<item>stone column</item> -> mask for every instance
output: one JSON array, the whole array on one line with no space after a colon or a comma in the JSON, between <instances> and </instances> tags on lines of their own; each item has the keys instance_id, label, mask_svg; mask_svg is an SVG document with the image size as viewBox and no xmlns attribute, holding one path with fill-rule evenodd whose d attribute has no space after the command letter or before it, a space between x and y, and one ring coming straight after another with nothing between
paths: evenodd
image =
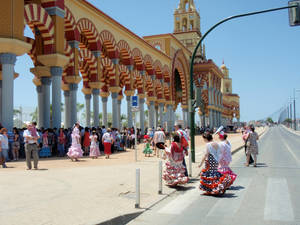
<instances>
[{"instance_id":1,"label":"stone column","mask_svg":"<svg viewBox=\"0 0 300 225\"><path fill-rule=\"evenodd\" d=\"M144 107L145 99L143 98L139 98L140 115L140 122L141 134L144 135L145 129L144 125L145 119Z\"/></svg>"},{"instance_id":2,"label":"stone column","mask_svg":"<svg viewBox=\"0 0 300 225\"><path fill-rule=\"evenodd\" d=\"M55 128L60 128L61 126L61 90L62 72L63 72L62 67L54 66L53 65L50 69L50 71L52 78L52 127Z\"/></svg>"},{"instance_id":3,"label":"stone column","mask_svg":"<svg viewBox=\"0 0 300 225\"><path fill-rule=\"evenodd\" d=\"M155 107L155 113L154 126L155 130L157 128L159 123L158 122L158 118L159 116L158 111L158 107Z\"/></svg>"},{"instance_id":4,"label":"stone column","mask_svg":"<svg viewBox=\"0 0 300 225\"><path fill-rule=\"evenodd\" d=\"M172 105L167 105L167 130L170 134L172 131L172 129L174 124L172 120L173 119L172 116L173 118L172 111Z\"/></svg>"},{"instance_id":5,"label":"stone column","mask_svg":"<svg viewBox=\"0 0 300 225\"><path fill-rule=\"evenodd\" d=\"M209 124L210 128L213 128L213 110L211 109L209 109Z\"/></svg>"},{"instance_id":6,"label":"stone column","mask_svg":"<svg viewBox=\"0 0 300 225\"><path fill-rule=\"evenodd\" d=\"M91 126L91 94L85 94L85 99L86 115L86 126L89 127Z\"/></svg>"},{"instance_id":7,"label":"stone column","mask_svg":"<svg viewBox=\"0 0 300 225\"><path fill-rule=\"evenodd\" d=\"M163 113L164 109L164 105L165 104L161 103L159 105L159 111L160 125L162 127L164 127L164 117Z\"/></svg>"},{"instance_id":8,"label":"stone column","mask_svg":"<svg viewBox=\"0 0 300 225\"><path fill-rule=\"evenodd\" d=\"M98 127L99 125L99 96L100 92L99 89L94 89L92 90L93 100L93 125L94 127Z\"/></svg>"},{"instance_id":9,"label":"stone column","mask_svg":"<svg viewBox=\"0 0 300 225\"><path fill-rule=\"evenodd\" d=\"M108 127L108 121L107 110L107 106L108 98L106 97L102 97L102 105L103 112L102 114L103 124L107 129Z\"/></svg>"},{"instance_id":10,"label":"stone column","mask_svg":"<svg viewBox=\"0 0 300 225\"><path fill-rule=\"evenodd\" d=\"M112 127L114 128L118 128L119 124L118 115L118 93L111 93L112 99Z\"/></svg>"},{"instance_id":11,"label":"stone column","mask_svg":"<svg viewBox=\"0 0 300 225\"><path fill-rule=\"evenodd\" d=\"M182 109L183 117L183 125L185 129L188 125L189 127L188 121L188 117L187 119L188 115L187 109Z\"/></svg>"},{"instance_id":12,"label":"stone column","mask_svg":"<svg viewBox=\"0 0 300 225\"><path fill-rule=\"evenodd\" d=\"M38 105L37 109L38 113L37 123L39 128L41 127L41 122L43 119L43 114L41 109L43 108L43 97L42 86L40 85L41 86L36 86L36 88L38 99Z\"/></svg>"},{"instance_id":13,"label":"stone column","mask_svg":"<svg viewBox=\"0 0 300 225\"><path fill-rule=\"evenodd\" d=\"M69 84L70 94L70 106L71 110L70 115L71 115L70 120L72 127L77 121L77 94L78 84L74 84L76 83L72 84Z\"/></svg>"},{"instance_id":14,"label":"stone column","mask_svg":"<svg viewBox=\"0 0 300 225\"><path fill-rule=\"evenodd\" d=\"M2 65L2 96L1 94L2 102L2 123L3 127L4 127L11 131L13 127L13 108L14 104L13 104L14 82L14 67L16 60L16 55L11 53L4 53L0 54L0 62Z\"/></svg>"},{"instance_id":15,"label":"stone column","mask_svg":"<svg viewBox=\"0 0 300 225\"><path fill-rule=\"evenodd\" d=\"M154 101L150 101L149 104L149 128L153 128L154 126L154 120L155 108Z\"/></svg>"},{"instance_id":16,"label":"stone column","mask_svg":"<svg viewBox=\"0 0 300 225\"><path fill-rule=\"evenodd\" d=\"M122 126L121 121L121 100L118 99L118 127L117 127L120 131Z\"/></svg>"},{"instance_id":17,"label":"stone column","mask_svg":"<svg viewBox=\"0 0 300 225\"><path fill-rule=\"evenodd\" d=\"M42 118L44 119L41 122L41 127L48 128L50 128L50 92L51 78L49 77L43 77L41 78L42 88L42 96L43 106L41 109L43 114Z\"/></svg>"},{"instance_id":18,"label":"stone column","mask_svg":"<svg viewBox=\"0 0 300 225\"><path fill-rule=\"evenodd\" d=\"M126 96L127 106L127 127L129 128L133 126L132 114L131 105L131 96Z\"/></svg>"},{"instance_id":19,"label":"stone column","mask_svg":"<svg viewBox=\"0 0 300 225\"><path fill-rule=\"evenodd\" d=\"M64 119L64 124L65 128L69 128L72 127L70 120L71 107L70 106L70 92L69 90L65 90L64 93L65 110L64 113L65 114Z\"/></svg>"}]
</instances>

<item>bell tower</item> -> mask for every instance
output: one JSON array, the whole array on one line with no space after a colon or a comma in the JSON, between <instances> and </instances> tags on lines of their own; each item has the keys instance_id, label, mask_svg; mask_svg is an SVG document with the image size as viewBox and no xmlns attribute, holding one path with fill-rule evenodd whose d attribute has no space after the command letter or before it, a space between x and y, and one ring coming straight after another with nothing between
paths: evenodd
<instances>
[{"instance_id":1,"label":"bell tower","mask_svg":"<svg viewBox=\"0 0 300 225\"><path fill-rule=\"evenodd\" d=\"M174 16L174 34L178 40L180 40L183 44L185 46L192 52L193 52L197 44L201 37L200 26L200 17L199 13L196 9L194 2L194 0L180 0L180 2L177 9L175 9ZM200 47L197 56L201 56L203 52L202 51L202 47Z\"/></svg>"}]
</instances>

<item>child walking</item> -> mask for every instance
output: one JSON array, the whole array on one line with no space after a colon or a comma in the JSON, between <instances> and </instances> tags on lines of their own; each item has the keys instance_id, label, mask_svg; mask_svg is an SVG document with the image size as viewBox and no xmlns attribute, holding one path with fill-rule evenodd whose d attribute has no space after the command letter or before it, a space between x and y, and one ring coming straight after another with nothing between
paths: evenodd
<instances>
[{"instance_id":1,"label":"child walking","mask_svg":"<svg viewBox=\"0 0 300 225\"><path fill-rule=\"evenodd\" d=\"M89 156L93 159L97 159L100 155L99 146L97 142L98 138L97 133L96 135L96 130L93 130L92 133L93 134L89 137L91 142L90 149L90 154Z\"/></svg>"}]
</instances>

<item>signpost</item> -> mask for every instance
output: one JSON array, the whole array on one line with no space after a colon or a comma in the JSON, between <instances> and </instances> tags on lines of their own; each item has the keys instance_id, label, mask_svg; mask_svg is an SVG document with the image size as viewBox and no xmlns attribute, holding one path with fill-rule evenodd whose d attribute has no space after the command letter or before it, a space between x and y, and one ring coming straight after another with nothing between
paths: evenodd
<instances>
[{"instance_id":1,"label":"signpost","mask_svg":"<svg viewBox=\"0 0 300 225\"><path fill-rule=\"evenodd\" d=\"M139 112L138 96L132 96L131 103L132 112L134 112L134 127L135 137L134 141L135 155L135 160L137 163L137 128L136 113Z\"/></svg>"}]
</instances>

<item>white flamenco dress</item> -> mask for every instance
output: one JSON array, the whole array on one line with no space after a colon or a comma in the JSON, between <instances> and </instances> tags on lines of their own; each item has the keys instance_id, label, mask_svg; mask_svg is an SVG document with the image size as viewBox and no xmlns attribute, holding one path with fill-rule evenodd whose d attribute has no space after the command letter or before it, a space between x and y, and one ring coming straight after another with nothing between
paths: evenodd
<instances>
[{"instance_id":1,"label":"white flamenco dress","mask_svg":"<svg viewBox=\"0 0 300 225\"><path fill-rule=\"evenodd\" d=\"M72 144L68 151L67 155L72 159L77 159L83 156L83 152L81 148L80 140L80 136L79 129L76 127L75 127L71 135L72 140Z\"/></svg>"}]
</instances>

